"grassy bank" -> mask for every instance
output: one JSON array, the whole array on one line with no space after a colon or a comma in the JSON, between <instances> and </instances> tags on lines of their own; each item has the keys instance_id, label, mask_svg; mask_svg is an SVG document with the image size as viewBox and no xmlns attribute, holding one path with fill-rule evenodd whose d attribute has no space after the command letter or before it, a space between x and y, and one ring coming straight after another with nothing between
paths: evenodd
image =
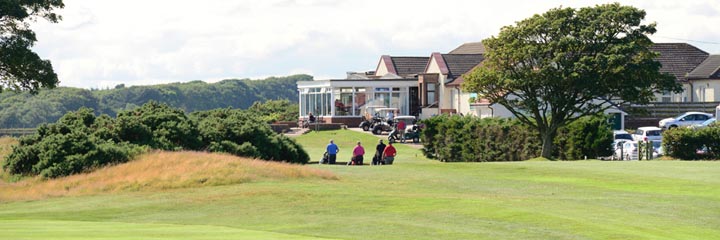
<instances>
[{"instance_id":1,"label":"grassy bank","mask_svg":"<svg viewBox=\"0 0 720 240\"><path fill-rule=\"evenodd\" d=\"M423 158L417 149L398 144L399 155L394 166L364 166L360 167L311 165L305 167L332 172L338 178L330 179L321 177L276 179L272 177L238 184L184 188L157 189L150 191L121 191L69 197L55 197L34 201L13 201L0 203L0 239L41 239L46 238L101 239L105 236L133 239L157 236L161 239L198 238L195 234L208 234L206 239L230 239L250 236L255 239L291 238L392 239L720 239L720 177L720 162L655 161L645 162L606 162L600 161L484 163L441 163ZM375 136L346 130L308 133L296 139L308 150L314 162L319 159L329 139L334 139L342 149L337 161L347 161L356 140L365 143L368 159L377 140ZM99 235L82 234L84 229L96 230ZM42 234L36 232L38 226L44 226Z\"/></svg>"}]
</instances>

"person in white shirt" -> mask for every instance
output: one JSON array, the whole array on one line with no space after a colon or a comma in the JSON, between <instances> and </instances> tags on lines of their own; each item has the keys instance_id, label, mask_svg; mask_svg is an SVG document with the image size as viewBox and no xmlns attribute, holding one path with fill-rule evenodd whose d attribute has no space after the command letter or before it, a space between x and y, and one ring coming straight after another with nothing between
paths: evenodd
<instances>
[{"instance_id":1,"label":"person in white shirt","mask_svg":"<svg viewBox=\"0 0 720 240\"><path fill-rule=\"evenodd\" d=\"M386 118L388 119L386 119L388 123L388 124L393 125L394 113L394 111L388 111Z\"/></svg>"}]
</instances>

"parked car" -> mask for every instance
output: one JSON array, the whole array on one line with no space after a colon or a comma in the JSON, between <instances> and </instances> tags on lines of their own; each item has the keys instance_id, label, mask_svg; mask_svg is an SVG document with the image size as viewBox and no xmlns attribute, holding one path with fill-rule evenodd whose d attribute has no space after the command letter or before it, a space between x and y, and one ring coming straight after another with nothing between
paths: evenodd
<instances>
[{"instance_id":1,"label":"parked car","mask_svg":"<svg viewBox=\"0 0 720 240\"><path fill-rule=\"evenodd\" d=\"M627 140L633 140L633 139L632 135L627 132L623 130L615 130L614 133L614 140L618 140L622 139Z\"/></svg>"},{"instance_id":2,"label":"parked car","mask_svg":"<svg viewBox=\"0 0 720 240\"><path fill-rule=\"evenodd\" d=\"M617 147L613 156L613 160L637 160L638 158L638 142L634 141L619 141Z\"/></svg>"},{"instance_id":3,"label":"parked car","mask_svg":"<svg viewBox=\"0 0 720 240\"><path fill-rule=\"evenodd\" d=\"M641 127L636 130L636 131L632 136L634 141L645 141L645 140L649 141L662 140L662 129L657 127Z\"/></svg>"},{"instance_id":4,"label":"parked car","mask_svg":"<svg viewBox=\"0 0 720 240\"><path fill-rule=\"evenodd\" d=\"M659 157L664 155L664 151L662 147L662 141L652 141L653 148L653 152L652 157L655 158Z\"/></svg>"},{"instance_id":5,"label":"parked car","mask_svg":"<svg viewBox=\"0 0 720 240\"><path fill-rule=\"evenodd\" d=\"M688 112L686 113L674 118L670 118L662 119L659 123L659 127L665 129L669 129L679 127L683 127L690 126L696 124L700 124L709 119L713 117L713 115L707 113L699 112Z\"/></svg>"},{"instance_id":6,"label":"parked car","mask_svg":"<svg viewBox=\"0 0 720 240\"><path fill-rule=\"evenodd\" d=\"M629 141L633 141L633 136L626 131L622 130L616 130L614 131L613 132L614 140L612 144L613 154L613 155L606 157L599 157L600 160L607 160L605 159L615 160L616 158L617 157L613 156L615 151L617 150L622 143L622 142Z\"/></svg>"},{"instance_id":7,"label":"parked car","mask_svg":"<svg viewBox=\"0 0 720 240\"><path fill-rule=\"evenodd\" d=\"M690 126L690 128L697 129L705 128L711 124L716 122L716 118L711 118L700 124L697 124Z\"/></svg>"},{"instance_id":8,"label":"parked car","mask_svg":"<svg viewBox=\"0 0 720 240\"><path fill-rule=\"evenodd\" d=\"M619 160L620 158L618 152L619 154L619 150L625 142L630 141L632 141L632 139L628 140L629 139L615 139L612 144L613 154L609 157L605 157L601 158L601 160L605 160L607 158L611 160Z\"/></svg>"}]
</instances>

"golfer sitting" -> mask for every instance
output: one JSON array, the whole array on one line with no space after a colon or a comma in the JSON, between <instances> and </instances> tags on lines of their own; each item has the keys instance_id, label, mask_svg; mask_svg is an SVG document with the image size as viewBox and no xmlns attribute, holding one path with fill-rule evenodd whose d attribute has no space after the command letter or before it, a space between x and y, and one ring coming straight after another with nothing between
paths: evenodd
<instances>
[{"instance_id":1,"label":"golfer sitting","mask_svg":"<svg viewBox=\"0 0 720 240\"><path fill-rule=\"evenodd\" d=\"M395 157L397 153L395 148L393 146L392 142L389 142L387 146L384 150L382 156L382 158L383 164L392 165L392 164L394 161L394 157Z\"/></svg>"}]
</instances>

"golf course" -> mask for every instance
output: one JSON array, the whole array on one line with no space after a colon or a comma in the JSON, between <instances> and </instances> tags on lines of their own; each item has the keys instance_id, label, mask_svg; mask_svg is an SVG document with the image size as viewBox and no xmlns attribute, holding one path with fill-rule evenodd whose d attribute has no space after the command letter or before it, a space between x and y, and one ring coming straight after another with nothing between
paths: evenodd
<instances>
[{"instance_id":1,"label":"golf course","mask_svg":"<svg viewBox=\"0 0 720 240\"><path fill-rule=\"evenodd\" d=\"M329 140L333 139L340 149L337 162L347 162L357 141L361 141L366 148L365 163L369 163L378 139L374 135L348 130L308 132L295 138L310 155L315 164L295 165L247 159L222 154L190 152L149 152L130 162L64 178L48 180L10 176L5 172L0 175L0 239L720 239L720 161L601 161L597 160L472 163L445 163L425 158L419 148L395 143L398 153L394 165L384 166L317 165ZM0 154L6 155L14 141L5 139L0 142Z\"/></svg>"}]
</instances>

